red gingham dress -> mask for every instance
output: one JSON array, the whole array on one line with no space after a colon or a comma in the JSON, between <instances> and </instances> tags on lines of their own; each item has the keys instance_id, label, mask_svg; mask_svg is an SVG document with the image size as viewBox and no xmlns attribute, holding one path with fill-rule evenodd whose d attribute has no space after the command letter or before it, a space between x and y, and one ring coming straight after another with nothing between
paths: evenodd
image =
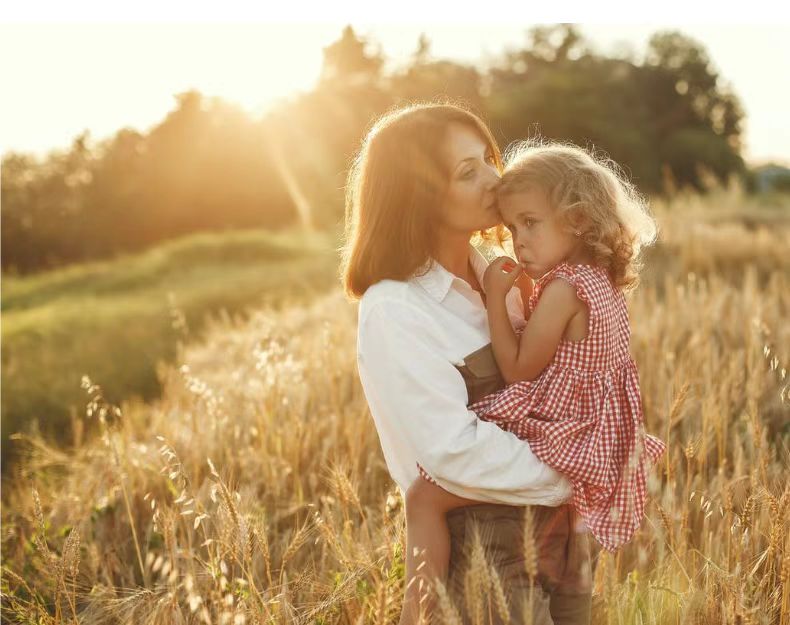
<instances>
[{"instance_id":1,"label":"red gingham dress","mask_svg":"<svg viewBox=\"0 0 790 625\"><path fill-rule=\"evenodd\" d=\"M542 461L562 473L571 481L573 489L572 503L595 538L603 547L612 552L631 539L641 524L646 501L646 473L665 451L665 442L645 433L637 368L629 352L630 328L624 293L612 285L605 270L594 266L562 263L535 282L528 310L533 311L544 288L553 279L564 279L574 286L578 297L587 304L589 312L588 337L576 343L562 339L553 359L536 380L515 382L499 392L490 394L470 406L481 419L495 423L528 442L533 453ZM418 463L420 474L430 481L435 482Z\"/></svg>"}]
</instances>

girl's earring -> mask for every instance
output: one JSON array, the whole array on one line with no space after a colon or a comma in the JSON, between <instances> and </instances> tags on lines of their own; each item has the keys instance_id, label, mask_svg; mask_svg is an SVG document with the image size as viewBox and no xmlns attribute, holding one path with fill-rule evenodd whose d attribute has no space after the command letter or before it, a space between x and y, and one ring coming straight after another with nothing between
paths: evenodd
<instances>
[{"instance_id":1,"label":"girl's earring","mask_svg":"<svg viewBox=\"0 0 790 625\"><path fill-rule=\"evenodd\" d=\"M574 235L578 237L581 236L581 232L580 231L576 231Z\"/></svg>"}]
</instances>

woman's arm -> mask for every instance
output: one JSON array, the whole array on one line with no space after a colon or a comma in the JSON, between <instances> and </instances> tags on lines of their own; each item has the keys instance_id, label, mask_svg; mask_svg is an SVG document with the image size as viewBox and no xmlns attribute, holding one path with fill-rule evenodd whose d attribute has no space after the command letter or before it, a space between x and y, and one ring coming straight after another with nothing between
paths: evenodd
<instances>
[{"instance_id":1,"label":"woman's arm","mask_svg":"<svg viewBox=\"0 0 790 625\"><path fill-rule=\"evenodd\" d=\"M570 484L562 475L540 461L523 441L493 423L482 421L466 407L467 392L462 376L441 352L440 344L445 333L444 328L426 312L399 298L383 298L360 310L358 349L360 378L378 430L407 441L417 460L441 487L456 495L480 501L518 505L534 504L557 505L570 497ZM416 464L406 482L410 483L418 474Z\"/></svg>"}]
</instances>

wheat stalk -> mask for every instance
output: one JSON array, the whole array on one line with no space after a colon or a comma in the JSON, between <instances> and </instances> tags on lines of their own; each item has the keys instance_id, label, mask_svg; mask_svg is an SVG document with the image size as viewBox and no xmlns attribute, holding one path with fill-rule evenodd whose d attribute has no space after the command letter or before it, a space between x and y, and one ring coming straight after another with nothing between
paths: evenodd
<instances>
[{"instance_id":1,"label":"wheat stalk","mask_svg":"<svg viewBox=\"0 0 790 625\"><path fill-rule=\"evenodd\" d=\"M523 544L522 542L525 568L526 572L530 579L531 583L535 584L538 574L538 552L535 537L535 527L534 514L531 507L527 506L524 508L523 523Z\"/></svg>"}]
</instances>

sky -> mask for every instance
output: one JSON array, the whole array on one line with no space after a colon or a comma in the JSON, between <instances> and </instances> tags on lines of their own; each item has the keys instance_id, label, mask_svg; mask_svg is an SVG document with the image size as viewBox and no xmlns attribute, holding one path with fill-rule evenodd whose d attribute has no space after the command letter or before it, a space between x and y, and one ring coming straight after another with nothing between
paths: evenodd
<instances>
[{"instance_id":1,"label":"sky","mask_svg":"<svg viewBox=\"0 0 790 625\"><path fill-rule=\"evenodd\" d=\"M523 45L530 26L568 20L566 15L539 15L548 18L532 22L520 19L506 20L490 14L479 20L452 20L442 13L426 15L424 21L402 14L386 21L359 8L343 19L341 10L298 22L294 14L269 20L269 14L228 10L222 14L195 14L190 21L183 21L184 14L143 13L112 18L99 4L93 10L65 12L54 4L49 7L57 22L42 23L33 18L43 15L0 16L0 54L6 61L2 77L4 95L0 100L0 149L42 153L53 148L66 149L74 137L87 129L95 141L106 138L125 126L145 132L175 107L175 94L191 89L238 104L257 117L275 100L312 88L320 71L323 47L337 39L346 23L378 46L392 66L406 62L422 32L430 38L432 56L486 65L508 48ZM598 51L612 55L628 47L639 59L652 32L674 28L701 42L718 72L739 97L746 113L744 157L751 163L777 161L790 165L790 125L785 114L790 97L790 20L775 19L763 24L671 21L659 15L647 22L579 20L579 30Z\"/></svg>"}]
</instances>

